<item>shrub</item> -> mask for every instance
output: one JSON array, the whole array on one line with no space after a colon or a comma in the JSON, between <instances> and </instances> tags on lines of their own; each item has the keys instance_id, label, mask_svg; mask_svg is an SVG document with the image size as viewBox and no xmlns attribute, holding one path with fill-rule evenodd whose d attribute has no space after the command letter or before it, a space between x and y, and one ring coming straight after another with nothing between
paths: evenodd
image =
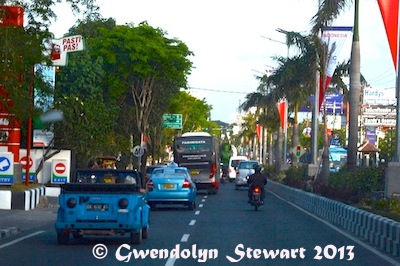
<instances>
[{"instance_id":1,"label":"shrub","mask_svg":"<svg viewBox=\"0 0 400 266\"><path fill-rule=\"evenodd\" d=\"M291 166L288 170L285 171L285 176L282 181L284 184L293 187L301 189L305 189L307 188L308 174L308 170L307 166L302 165L298 167Z\"/></svg>"}]
</instances>

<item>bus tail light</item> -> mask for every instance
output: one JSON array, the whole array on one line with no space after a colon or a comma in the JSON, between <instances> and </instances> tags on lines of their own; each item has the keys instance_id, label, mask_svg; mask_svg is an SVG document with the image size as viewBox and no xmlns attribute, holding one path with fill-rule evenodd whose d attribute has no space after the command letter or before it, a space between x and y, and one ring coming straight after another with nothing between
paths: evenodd
<instances>
[{"instance_id":1,"label":"bus tail light","mask_svg":"<svg viewBox=\"0 0 400 266\"><path fill-rule=\"evenodd\" d=\"M216 169L216 163L213 163L211 168L210 175L210 179L213 178L214 178L214 176Z\"/></svg>"}]
</instances>

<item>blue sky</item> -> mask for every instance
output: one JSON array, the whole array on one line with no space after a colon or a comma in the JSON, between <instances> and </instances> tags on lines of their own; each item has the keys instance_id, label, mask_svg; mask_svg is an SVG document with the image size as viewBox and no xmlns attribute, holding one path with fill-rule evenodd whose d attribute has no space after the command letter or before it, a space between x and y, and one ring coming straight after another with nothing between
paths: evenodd
<instances>
[{"instance_id":1,"label":"blue sky","mask_svg":"<svg viewBox=\"0 0 400 266\"><path fill-rule=\"evenodd\" d=\"M281 42L285 42L284 34L277 32L278 28L307 34L310 28L310 21L317 9L318 0L285 0L277 1L255 0L244 1L230 0L168 0L148 0L144 1L134 0L98 0L101 14L106 18L113 17L119 25L132 22L136 25L145 20L152 26L161 28L168 33L169 38L175 37L186 43L195 54L191 59L195 67L188 79L192 94L204 100L213 107L211 114L212 120L221 120L228 123L232 123L238 111L238 107L245 99L246 94L256 91L258 82L254 76L278 66L272 56L287 56L287 47ZM362 0L360 4L360 26L361 72L373 87L386 88L395 86L395 72L379 8L376 0ZM77 18L65 12L65 7L60 6L55 11L59 19L50 27L58 39L73 25ZM344 14L332 25L339 26L353 26L353 9L350 5ZM342 50L340 62L350 58L351 40ZM297 52L292 48L288 55L293 55Z\"/></svg>"}]
</instances>

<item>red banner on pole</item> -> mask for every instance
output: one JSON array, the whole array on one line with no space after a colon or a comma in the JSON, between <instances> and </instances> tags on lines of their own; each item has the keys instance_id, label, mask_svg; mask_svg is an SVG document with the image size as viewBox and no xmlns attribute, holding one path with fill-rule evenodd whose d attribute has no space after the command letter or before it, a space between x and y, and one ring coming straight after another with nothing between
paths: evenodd
<instances>
[{"instance_id":1,"label":"red banner on pole","mask_svg":"<svg viewBox=\"0 0 400 266\"><path fill-rule=\"evenodd\" d=\"M283 129L284 131L287 126L287 103L286 99L284 99L279 102L278 102L277 106L280 118L281 124L282 129Z\"/></svg>"},{"instance_id":2,"label":"red banner on pole","mask_svg":"<svg viewBox=\"0 0 400 266\"><path fill-rule=\"evenodd\" d=\"M380 9L386 32L388 40L394 66L397 72L398 63L397 61L398 57L397 55L398 53L398 28L399 6L399 0L378 0L378 4Z\"/></svg>"}]
</instances>

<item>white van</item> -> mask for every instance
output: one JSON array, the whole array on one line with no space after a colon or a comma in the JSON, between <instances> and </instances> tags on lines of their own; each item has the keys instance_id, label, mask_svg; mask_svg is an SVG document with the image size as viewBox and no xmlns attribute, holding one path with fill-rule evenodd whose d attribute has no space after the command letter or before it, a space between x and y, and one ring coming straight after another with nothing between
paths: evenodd
<instances>
[{"instance_id":1,"label":"white van","mask_svg":"<svg viewBox=\"0 0 400 266\"><path fill-rule=\"evenodd\" d=\"M230 181L234 181L236 177L236 169L238 165L239 161L243 161L243 160L247 161L249 159L245 156L231 156L229 162L228 174L229 178Z\"/></svg>"}]
</instances>

